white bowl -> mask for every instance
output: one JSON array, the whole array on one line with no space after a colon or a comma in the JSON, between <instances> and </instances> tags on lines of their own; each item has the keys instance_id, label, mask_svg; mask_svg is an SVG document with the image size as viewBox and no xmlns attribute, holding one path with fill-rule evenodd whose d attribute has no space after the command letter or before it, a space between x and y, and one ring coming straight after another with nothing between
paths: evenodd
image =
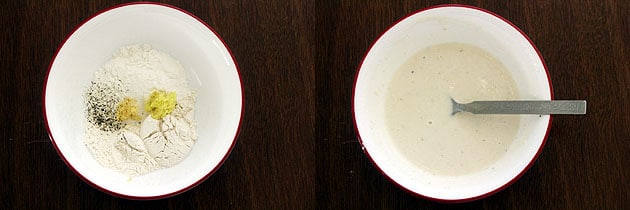
<instances>
[{"instance_id":1,"label":"white bowl","mask_svg":"<svg viewBox=\"0 0 630 210\"><path fill-rule=\"evenodd\" d=\"M51 140L59 154L69 167L80 177L92 186L113 195L130 199L158 199L176 195L194 187L203 181L217 170L227 157L235 143L239 128L243 109L243 91L237 65L225 43L209 26L188 12L169 5L154 3L134 3L115 6L100 12L83 23L66 39L51 62L44 91L44 111ZM190 87L198 92L195 115L198 125L198 139L187 158L175 166L132 178L101 166L90 153L84 144L85 120L85 100L83 96L95 73L119 48L127 45L144 43L169 54L180 62L186 70Z\"/></svg>"},{"instance_id":2,"label":"white bowl","mask_svg":"<svg viewBox=\"0 0 630 210\"><path fill-rule=\"evenodd\" d=\"M424 48L438 44L454 42L469 44L480 48L488 52L504 64L516 83L521 99L551 100L553 98L551 85L546 67L540 54L526 35L511 23L495 14L478 8L460 5L441 5L419 11L399 21L378 38L366 55L360 66L356 77L353 96L353 115L357 132L364 151L379 170L389 179L403 189L417 196L444 202L464 202L486 197L506 187L520 177L532 164L542 149L551 123L551 116L526 115L521 117L520 124L516 137L508 148L507 152L487 169L462 175L447 176L430 173L410 162L395 147L388 132L385 117L385 100L388 85L396 71L408 58Z\"/></svg>"}]
</instances>

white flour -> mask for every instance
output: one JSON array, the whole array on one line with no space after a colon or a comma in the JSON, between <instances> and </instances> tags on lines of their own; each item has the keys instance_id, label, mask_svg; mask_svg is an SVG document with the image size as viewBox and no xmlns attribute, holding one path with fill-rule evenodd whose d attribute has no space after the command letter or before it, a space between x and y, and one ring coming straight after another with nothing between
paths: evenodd
<instances>
[{"instance_id":1,"label":"white flour","mask_svg":"<svg viewBox=\"0 0 630 210\"><path fill-rule=\"evenodd\" d=\"M142 122L126 122L122 129L113 131L103 131L87 121L85 144L96 160L102 165L120 172L132 177L148 173L164 167L169 167L182 161L188 154L197 138L196 125L194 117L195 92L189 89L184 68L179 62L163 52L154 49L148 44L142 45L132 45L123 47L100 69L95 74L94 83L121 84L123 93L112 97L123 95L137 100L139 115L143 118ZM143 109L145 101L153 89L158 89L177 93L177 104L173 112L160 120L155 120ZM119 97L114 101L120 101Z\"/></svg>"},{"instance_id":2,"label":"white flour","mask_svg":"<svg viewBox=\"0 0 630 210\"><path fill-rule=\"evenodd\" d=\"M120 48L118 52L115 52L112 59L105 63L103 67L96 72L94 81L112 83L119 79L128 90L127 95L138 100L138 104L144 104L144 100L154 88L176 92L179 101L182 97L190 94L184 68L179 62L163 52L153 49L147 43L142 45L131 45ZM140 114L145 114L142 109Z\"/></svg>"}]
</instances>

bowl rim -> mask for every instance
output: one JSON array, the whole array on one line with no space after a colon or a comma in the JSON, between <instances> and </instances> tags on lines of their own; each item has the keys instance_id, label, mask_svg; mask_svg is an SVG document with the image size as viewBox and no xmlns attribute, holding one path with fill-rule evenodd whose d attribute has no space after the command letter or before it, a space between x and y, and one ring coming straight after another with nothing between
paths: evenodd
<instances>
[{"instance_id":1,"label":"bowl rim","mask_svg":"<svg viewBox=\"0 0 630 210\"><path fill-rule=\"evenodd\" d=\"M245 103L244 90L240 69L234 57L233 53L221 36L209 25L204 21L190 12L175 6L169 4L156 2L131 2L114 5L101 10L93 14L79 24L66 36L58 47L49 64L46 75L42 95L42 105L43 115L48 135L54 148L66 165L70 168L72 172L89 185L105 193L113 196L131 200L157 200L175 196L185 192L195 187L205 181L219 169L227 159L237 143L238 136L240 135ZM164 7L168 9L173 9L191 17L204 26L219 39L228 52L233 63L236 71L240 87L241 99L241 107L237 126L231 144L225 154L218 163L204 176L187 186L175 191L163 194L147 196L141 196L124 194L112 191L96 184L85 177L76 169L71 165L59 149L50 129L46 108L46 91L52 66L55 62L60 51L69 39L81 28L87 23L96 17L113 10L129 6L134 6L136 5L144 5Z\"/></svg>"},{"instance_id":2,"label":"bowl rim","mask_svg":"<svg viewBox=\"0 0 630 210\"><path fill-rule=\"evenodd\" d=\"M399 19L392 24L377 37L365 53L361 61L356 70L352 93L352 114L354 130L363 151L371 163L385 178L399 188L417 197L443 203L459 203L468 202L485 198L497 193L510 186L526 173L531 167L542 151L546 143L551 128L552 120L552 115L549 115L549 119L545 133L540 146L527 165L515 176L509 181L493 190L476 196L458 199L447 199L435 197L415 192L399 183L387 174L376 162L371 156L365 145L358 128L356 108L355 103L357 91L356 89L360 72L363 65L368 55L379 40L395 26L406 20L412 16L432 9L447 8L473 9L493 16L506 23L521 34L535 51L544 68L548 81L550 93L550 100L554 99L553 89L548 68L539 50L533 42L523 31L510 21L499 15L488 10L474 6L461 4L440 4L420 9L410 13Z\"/></svg>"}]
</instances>

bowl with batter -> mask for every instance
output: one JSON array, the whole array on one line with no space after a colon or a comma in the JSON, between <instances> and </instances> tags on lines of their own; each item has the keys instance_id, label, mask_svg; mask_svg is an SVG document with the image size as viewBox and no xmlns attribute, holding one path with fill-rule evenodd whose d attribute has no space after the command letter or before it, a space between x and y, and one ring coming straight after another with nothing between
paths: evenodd
<instances>
[{"instance_id":1,"label":"bowl with batter","mask_svg":"<svg viewBox=\"0 0 630 210\"><path fill-rule=\"evenodd\" d=\"M422 10L405 17L382 34L370 48L359 67L353 92L353 115L357 134L365 152L377 168L391 181L403 189L417 196L443 202L463 202L483 198L504 189L519 178L529 168L543 148L551 121L550 115L475 115L468 113L451 114L451 99L464 103L476 100L551 100L553 96L548 73L541 55L526 35L510 22L495 14L479 8L461 5L441 5Z\"/></svg>"}]
</instances>

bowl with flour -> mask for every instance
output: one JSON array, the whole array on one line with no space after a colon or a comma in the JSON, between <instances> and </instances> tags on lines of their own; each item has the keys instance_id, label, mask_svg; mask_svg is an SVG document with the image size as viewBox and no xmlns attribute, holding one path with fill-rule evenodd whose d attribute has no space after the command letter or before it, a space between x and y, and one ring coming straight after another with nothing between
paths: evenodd
<instances>
[{"instance_id":1,"label":"bowl with flour","mask_svg":"<svg viewBox=\"0 0 630 210\"><path fill-rule=\"evenodd\" d=\"M130 199L159 199L173 196L186 191L201 183L216 171L228 156L235 143L240 125L243 107L242 87L237 65L229 49L213 29L201 20L186 11L169 5L157 3L129 3L115 6L104 10L89 18L74 30L61 45L50 65L43 96L44 111L50 138L55 148L68 166L81 178L93 187L115 196Z\"/></svg>"},{"instance_id":2,"label":"bowl with flour","mask_svg":"<svg viewBox=\"0 0 630 210\"><path fill-rule=\"evenodd\" d=\"M440 5L418 11L400 20L383 33L370 48L358 69L353 92L353 115L357 134L364 151L376 167L394 184L416 196L442 202L466 202L486 197L507 187L527 171L543 148L552 118L548 115L475 115L468 113L451 114L451 99L464 103L476 100L553 100L552 88L547 70L541 55L526 35L514 25L500 16L479 8L461 5Z\"/></svg>"}]
</instances>

